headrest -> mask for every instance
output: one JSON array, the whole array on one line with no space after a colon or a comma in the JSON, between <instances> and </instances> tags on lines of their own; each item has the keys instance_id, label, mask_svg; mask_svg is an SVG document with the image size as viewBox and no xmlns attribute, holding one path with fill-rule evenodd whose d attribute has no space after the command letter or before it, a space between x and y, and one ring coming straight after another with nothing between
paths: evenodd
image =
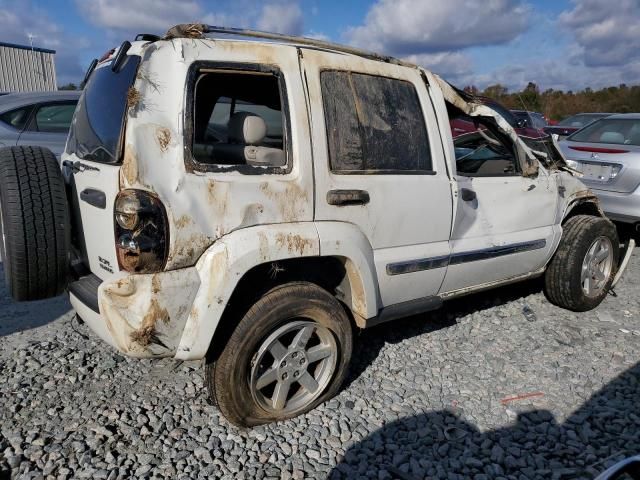
<instances>
[{"instance_id":1,"label":"headrest","mask_svg":"<svg viewBox=\"0 0 640 480\"><path fill-rule=\"evenodd\" d=\"M623 144L625 140L624 135L618 132L604 132L600 137L600 142L604 143L619 144Z\"/></svg>"},{"instance_id":2,"label":"headrest","mask_svg":"<svg viewBox=\"0 0 640 480\"><path fill-rule=\"evenodd\" d=\"M266 135L267 131L267 127L265 121L258 115L248 112L237 112L231 116L228 126L229 141L243 144L252 145L256 145L262 142Z\"/></svg>"}]
</instances>

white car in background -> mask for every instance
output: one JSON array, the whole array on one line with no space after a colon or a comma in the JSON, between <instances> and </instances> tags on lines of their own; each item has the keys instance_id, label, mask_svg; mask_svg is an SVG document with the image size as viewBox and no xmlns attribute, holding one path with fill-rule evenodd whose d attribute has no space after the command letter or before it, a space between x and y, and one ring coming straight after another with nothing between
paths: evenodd
<instances>
[{"instance_id":1,"label":"white car in background","mask_svg":"<svg viewBox=\"0 0 640 480\"><path fill-rule=\"evenodd\" d=\"M63 151L75 109L80 95L78 91L55 91L53 92L17 93L0 96L0 146L18 146L22 145L39 146L49 149L59 158Z\"/></svg>"}]
</instances>

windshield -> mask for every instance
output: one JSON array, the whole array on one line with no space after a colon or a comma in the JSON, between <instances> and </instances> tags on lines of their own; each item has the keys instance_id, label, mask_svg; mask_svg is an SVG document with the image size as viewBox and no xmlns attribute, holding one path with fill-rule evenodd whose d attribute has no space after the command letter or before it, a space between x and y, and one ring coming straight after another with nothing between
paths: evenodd
<instances>
[{"instance_id":1,"label":"windshield","mask_svg":"<svg viewBox=\"0 0 640 480\"><path fill-rule=\"evenodd\" d=\"M122 130L127 107L127 94L135 78L140 60L140 56L127 56L119 70L114 73L111 68L111 63L106 63L98 67L90 77L80 99L76 113L73 120L67 145L67 153L74 153L81 159L106 163L118 163L120 158Z\"/></svg>"},{"instance_id":2,"label":"windshield","mask_svg":"<svg viewBox=\"0 0 640 480\"><path fill-rule=\"evenodd\" d=\"M614 119L606 118L597 121L570 136L567 140L577 142L597 143L640 146L640 118L636 119Z\"/></svg>"}]
</instances>

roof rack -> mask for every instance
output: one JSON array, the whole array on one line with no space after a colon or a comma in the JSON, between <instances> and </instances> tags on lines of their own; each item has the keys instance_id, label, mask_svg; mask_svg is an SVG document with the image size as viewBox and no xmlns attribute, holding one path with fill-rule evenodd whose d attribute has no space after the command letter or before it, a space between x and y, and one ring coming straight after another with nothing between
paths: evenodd
<instances>
[{"instance_id":1,"label":"roof rack","mask_svg":"<svg viewBox=\"0 0 640 480\"><path fill-rule=\"evenodd\" d=\"M414 66L413 64L388 56L378 54L368 51L339 44L305 37L259 31L237 28L206 25L203 31L204 34L214 33L281 41L291 43L298 45L319 48L354 55L368 59L394 64L406 66Z\"/></svg>"}]
</instances>

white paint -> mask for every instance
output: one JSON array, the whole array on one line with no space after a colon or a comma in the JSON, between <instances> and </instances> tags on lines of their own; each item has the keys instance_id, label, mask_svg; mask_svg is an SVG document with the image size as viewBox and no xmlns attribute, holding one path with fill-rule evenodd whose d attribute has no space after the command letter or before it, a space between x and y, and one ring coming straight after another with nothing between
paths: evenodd
<instances>
[{"instance_id":1,"label":"white paint","mask_svg":"<svg viewBox=\"0 0 640 480\"><path fill-rule=\"evenodd\" d=\"M521 142L511 127L489 107L466 103L450 86L431 73L413 66L382 63L350 55L304 48L302 61L295 46L266 42L177 39L146 44L137 41L129 52L144 57L134 86L142 98L137 107L129 109L124 141L130 163L121 168L99 165L100 174L85 174L84 186L98 186L107 192L108 208L96 217L82 210L90 269L106 281L99 287L100 316L71 298L75 307L100 336L126 354L139 357L172 355L182 360L204 358L228 303L240 279L256 266L295 258L324 256L337 258L345 265L346 275L338 290L342 301L351 309L357 322L376 316L383 307L432 295L454 296L539 274L555 252L561 235L561 221L575 202L585 198L597 202L582 184L566 172L546 170L538 165L536 154ZM282 174L243 175L237 172L190 172L185 166L183 113L186 107L185 84L190 64L200 61L259 64L278 67L286 86L291 131L290 172ZM329 168L319 73L324 68L342 69L402 79L415 85L427 127L435 175L333 175ZM157 195L167 209L170 234L170 251L166 271L153 275L104 274L93 256L115 260L112 205L119 188L145 189ZM456 175L455 155L445 102L451 101L471 115L492 116L521 151L524 176L470 179ZM386 265L541 239L548 241L544 249L480 261L389 276ZM334 189L366 189L372 201L364 206L333 207L326 202L327 192ZM155 309L163 312L157 327L158 342L142 345L134 340L145 324L144 317ZM460 200L460 188L472 189L477 195L476 206Z\"/></svg>"}]
</instances>

